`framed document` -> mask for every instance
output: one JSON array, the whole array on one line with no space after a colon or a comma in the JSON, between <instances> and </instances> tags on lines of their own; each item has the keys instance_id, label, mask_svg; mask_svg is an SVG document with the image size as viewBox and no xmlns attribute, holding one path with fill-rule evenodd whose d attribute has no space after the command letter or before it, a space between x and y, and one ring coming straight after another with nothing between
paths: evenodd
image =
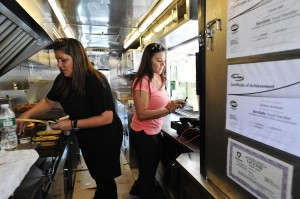
<instances>
[{"instance_id":1,"label":"framed document","mask_svg":"<svg viewBox=\"0 0 300 199\"><path fill-rule=\"evenodd\" d=\"M227 83L226 122L226 129L241 135L255 140L283 151L294 155L300 157L300 93L300 59L288 60L267 62L243 64L231 65L228 66Z\"/></svg>"},{"instance_id":2,"label":"framed document","mask_svg":"<svg viewBox=\"0 0 300 199\"><path fill-rule=\"evenodd\" d=\"M229 138L228 144L227 157L227 175L234 181L252 194L259 198L269 198L288 199L292 198L291 195L292 180L293 174L293 166L290 165L280 160L270 156Z\"/></svg>"},{"instance_id":3,"label":"framed document","mask_svg":"<svg viewBox=\"0 0 300 199\"><path fill-rule=\"evenodd\" d=\"M300 48L300 1L298 0L229 0L228 3L227 42L227 58L232 58L256 55L261 54L277 52L298 49Z\"/></svg>"}]
</instances>

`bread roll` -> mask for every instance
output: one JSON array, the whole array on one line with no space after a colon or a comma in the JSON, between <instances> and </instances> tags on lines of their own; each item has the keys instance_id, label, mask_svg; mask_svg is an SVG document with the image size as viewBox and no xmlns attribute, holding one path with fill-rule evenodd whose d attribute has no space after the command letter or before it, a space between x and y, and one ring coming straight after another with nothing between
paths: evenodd
<instances>
[{"instance_id":1,"label":"bread roll","mask_svg":"<svg viewBox=\"0 0 300 199\"><path fill-rule=\"evenodd\" d=\"M26 127L27 128L34 128L35 126L36 125L32 122L29 122Z\"/></svg>"},{"instance_id":2,"label":"bread roll","mask_svg":"<svg viewBox=\"0 0 300 199\"><path fill-rule=\"evenodd\" d=\"M50 135L58 135L62 133L62 131L60 130L46 130L44 131L40 131L36 133L38 136L42 136L47 135L45 136Z\"/></svg>"},{"instance_id":3,"label":"bread roll","mask_svg":"<svg viewBox=\"0 0 300 199\"><path fill-rule=\"evenodd\" d=\"M51 141L55 141L59 139L59 137L57 136L41 136L39 137L32 137L32 141L36 142Z\"/></svg>"}]
</instances>

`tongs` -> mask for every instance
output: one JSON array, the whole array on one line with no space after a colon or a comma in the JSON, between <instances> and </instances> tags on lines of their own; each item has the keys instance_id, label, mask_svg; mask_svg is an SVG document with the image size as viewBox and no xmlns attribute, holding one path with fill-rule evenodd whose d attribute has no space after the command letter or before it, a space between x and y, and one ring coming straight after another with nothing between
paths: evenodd
<instances>
[{"instance_id":1,"label":"tongs","mask_svg":"<svg viewBox=\"0 0 300 199\"><path fill-rule=\"evenodd\" d=\"M47 120L49 121L44 120L30 119L16 119L16 121L25 122L34 122L43 123L47 125L52 124L56 124L56 122L55 121Z\"/></svg>"},{"instance_id":2,"label":"tongs","mask_svg":"<svg viewBox=\"0 0 300 199\"><path fill-rule=\"evenodd\" d=\"M53 125L57 123L56 121L50 120L45 120L29 119L16 119L16 121L25 122L34 122L43 123L47 125ZM58 119L59 120L64 120L69 118L69 116L65 116Z\"/></svg>"}]
</instances>

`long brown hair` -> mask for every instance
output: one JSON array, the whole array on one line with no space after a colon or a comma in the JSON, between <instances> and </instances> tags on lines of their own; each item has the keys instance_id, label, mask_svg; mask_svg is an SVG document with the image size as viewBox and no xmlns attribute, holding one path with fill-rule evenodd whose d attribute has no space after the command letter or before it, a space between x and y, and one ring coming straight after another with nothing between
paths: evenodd
<instances>
[{"instance_id":1,"label":"long brown hair","mask_svg":"<svg viewBox=\"0 0 300 199\"><path fill-rule=\"evenodd\" d=\"M148 85L149 83L149 92L151 96L151 94L150 83L153 78L154 74L153 67L152 69L151 59L154 55L155 54L160 52L164 52L167 50L166 49L163 45L156 43L152 43L148 45L147 45L144 50L139 68L133 79L132 88L132 93L138 85L139 85L141 89L142 79L146 76L148 76L149 80ZM163 73L160 75L162 82L162 86L163 86L166 80L166 79Z\"/></svg>"},{"instance_id":2,"label":"long brown hair","mask_svg":"<svg viewBox=\"0 0 300 199\"><path fill-rule=\"evenodd\" d=\"M65 77L62 74L59 83L57 88L56 88L58 92L61 96L66 97L70 92L70 90L74 90L76 95L81 96L85 96L85 79L87 74L90 73L97 77L104 87L107 87L107 81L105 81L106 77L100 72L96 70L89 60L85 50L81 43L77 40L72 38L60 38L55 40L52 44L52 48L56 51L61 51L68 55L72 57L73 61L73 74L71 78Z\"/></svg>"}]
</instances>

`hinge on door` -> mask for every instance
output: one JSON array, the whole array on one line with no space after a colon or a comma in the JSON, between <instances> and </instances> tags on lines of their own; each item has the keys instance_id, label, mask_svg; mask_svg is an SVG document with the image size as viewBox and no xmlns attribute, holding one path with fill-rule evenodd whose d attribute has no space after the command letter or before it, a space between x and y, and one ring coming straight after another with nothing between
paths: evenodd
<instances>
[{"instance_id":1,"label":"hinge on door","mask_svg":"<svg viewBox=\"0 0 300 199\"><path fill-rule=\"evenodd\" d=\"M216 24L216 30L220 30L221 32L222 28L221 23L221 19L217 18L207 23L205 31L206 37L206 43L207 49L213 51L214 49L213 43L214 33L214 24Z\"/></svg>"}]
</instances>

